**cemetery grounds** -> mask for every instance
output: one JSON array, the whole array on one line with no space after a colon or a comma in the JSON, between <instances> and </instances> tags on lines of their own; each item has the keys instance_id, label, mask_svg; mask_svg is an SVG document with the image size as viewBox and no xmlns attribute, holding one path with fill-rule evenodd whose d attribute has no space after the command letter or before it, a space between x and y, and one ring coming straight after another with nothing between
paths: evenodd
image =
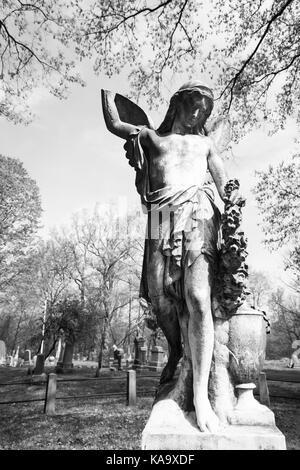
<instances>
[{"instance_id":1,"label":"cemetery grounds","mask_svg":"<svg viewBox=\"0 0 300 470\"><path fill-rule=\"evenodd\" d=\"M137 373L137 404L133 407L126 406L126 371L116 371L102 370L100 377L108 380L58 382L57 396L64 398L56 401L56 415L48 416L43 413L44 401L5 405L1 405L0 436L0 449L5 450L111 450L140 449L141 434L149 417L155 389L159 375L145 371ZM289 398L270 396L271 409L275 414L276 424L286 437L288 450L300 450L300 383L269 383L270 395L273 390L281 390L280 394ZM30 382L26 368L14 368L2 366L0 370L0 383L28 381L25 385L12 385L0 387L0 401L35 399L43 398L45 394L45 382L42 384ZM95 365L75 361L73 374L58 375L59 380L93 378L95 374ZM279 361L266 361L269 368L286 371L288 357ZM87 398L85 396L102 393L104 398ZM294 370L300 374L300 367ZM54 372L48 368L45 372ZM116 392L124 395L115 396Z\"/></svg>"}]
</instances>

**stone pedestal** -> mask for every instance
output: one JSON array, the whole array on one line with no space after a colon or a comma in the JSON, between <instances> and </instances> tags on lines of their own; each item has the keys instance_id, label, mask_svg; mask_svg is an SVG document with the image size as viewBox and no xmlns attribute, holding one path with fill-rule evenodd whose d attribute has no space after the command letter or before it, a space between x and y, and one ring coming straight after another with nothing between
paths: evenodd
<instances>
[{"instance_id":1,"label":"stone pedestal","mask_svg":"<svg viewBox=\"0 0 300 470\"><path fill-rule=\"evenodd\" d=\"M155 371L161 371L163 367L164 351L162 347L160 346L153 346L151 352L150 362L149 365L149 369Z\"/></svg>"},{"instance_id":2,"label":"stone pedestal","mask_svg":"<svg viewBox=\"0 0 300 470\"><path fill-rule=\"evenodd\" d=\"M183 412L173 400L167 399L154 404L150 417L142 435L142 450L286 450L285 437L274 424L240 425L224 425L215 433L200 432L196 424L194 412L187 413Z\"/></svg>"}]
</instances>

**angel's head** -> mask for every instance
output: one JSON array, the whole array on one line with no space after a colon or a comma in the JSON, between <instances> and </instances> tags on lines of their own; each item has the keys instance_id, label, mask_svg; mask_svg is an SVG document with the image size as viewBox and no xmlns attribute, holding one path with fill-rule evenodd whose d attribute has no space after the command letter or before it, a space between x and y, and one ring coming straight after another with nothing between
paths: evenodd
<instances>
[{"instance_id":1,"label":"angel's head","mask_svg":"<svg viewBox=\"0 0 300 470\"><path fill-rule=\"evenodd\" d=\"M183 85L171 98L169 108L164 120L158 129L159 133L164 134L170 132L175 122L180 125L182 129L185 129L186 133L197 134L201 134L205 133L204 129L204 125L213 108L213 92L209 87L198 82L190 82Z\"/></svg>"}]
</instances>

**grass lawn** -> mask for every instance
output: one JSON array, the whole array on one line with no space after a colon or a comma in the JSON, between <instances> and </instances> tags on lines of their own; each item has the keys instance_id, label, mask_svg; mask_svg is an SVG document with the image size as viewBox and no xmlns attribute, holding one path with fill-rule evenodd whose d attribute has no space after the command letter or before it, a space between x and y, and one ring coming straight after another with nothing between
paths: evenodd
<instances>
[{"instance_id":1,"label":"grass lawn","mask_svg":"<svg viewBox=\"0 0 300 470\"><path fill-rule=\"evenodd\" d=\"M0 436L0 449L31 449L48 450L53 449L86 450L90 449L103 450L140 449L141 434L149 416L153 399L151 393L146 395L138 390L144 389L153 390L156 379L138 377L137 407L132 408L125 406L125 390L126 376L124 372L108 373L102 375L107 376L111 379L107 381L65 382L58 383L57 396L83 395L106 392L124 391L124 396L116 398L112 396L104 399L85 398L66 400L56 400L56 415L51 417L43 415L43 402L35 402L27 404L1 405ZM288 449L300 450L300 410L299 401L274 398L271 401L271 409L275 412L276 424L286 437ZM33 398L43 398L45 391L45 385L37 384L28 384L0 387L0 401L17 400ZM27 379L26 369L15 369L1 367L0 372L0 382L15 382ZM77 377L94 377L94 371L87 368L82 368L67 376L61 377L69 379Z\"/></svg>"}]
</instances>

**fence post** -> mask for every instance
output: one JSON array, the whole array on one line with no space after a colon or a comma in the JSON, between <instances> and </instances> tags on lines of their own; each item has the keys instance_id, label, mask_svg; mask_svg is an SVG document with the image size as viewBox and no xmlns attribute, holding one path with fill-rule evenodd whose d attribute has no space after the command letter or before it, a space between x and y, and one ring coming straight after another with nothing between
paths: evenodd
<instances>
[{"instance_id":1,"label":"fence post","mask_svg":"<svg viewBox=\"0 0 300 470\"><path fill-rule=\"evenodd\" d=\"M265 372L261 372L259 375L259 387L260 403L269 407L270 407L270 403L269 392L267 383L266 374Z\"/></svg>"},{"instance_id":2,"label":"fence post","mask_svg":"<svg viewBox=\"0 0 300 470\"><path fill-rule=\"evenodd\" d=\"M45 399L44 412L44 413L48 415L54 415L55 413L55 401L56 395L57 377L55 373L50 373L48 376Z\"/></svg>"},{"instance_id":3,"label":"fence post","mask_svg":"<svg viewBox=\"0 0 300 470\"><path fill-rule=\"evenodd\" d=\"M135 406L136 404L136 374L135 370L128 370L127 373L127 406Z\"/></svg>"}]
</instances>

